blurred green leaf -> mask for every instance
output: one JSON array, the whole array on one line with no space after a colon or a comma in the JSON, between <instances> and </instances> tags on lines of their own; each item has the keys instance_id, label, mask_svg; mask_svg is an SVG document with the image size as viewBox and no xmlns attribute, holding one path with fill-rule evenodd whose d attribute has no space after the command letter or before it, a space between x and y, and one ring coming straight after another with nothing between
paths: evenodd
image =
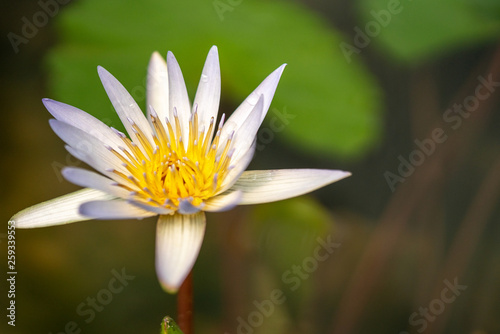
<instances>
[{"instance_id":1,"label":"blurred green leaf","mask_svg":"<svg viewBox=\"0 0 500 334\"><path fill-rule=\"evenodd\" d=\"M161 325L161 330L160 334L183 334L183 333L175 322L171 317L167 316L163 318Z\"/></svg>"},{"instance_id":2,"label":"blurred green leaf","mask_svg":"<svg viewBox=\"0 0 500 334\"><path fill-rule=\"evenodd\" d=\"M360 0L360 10L364 23L359 28L373 41L395 57L408 62L420 61L424 58L434 56L464 47L497 40L500 33L500 7L498 1L486 0L420 0L416 1L408 0L399 1L393 0ZM399 2L399 5L391 5Z\"/></svg>"},{"instance_id":3,"label":"blurred green leaf","mask_svg":"<svg viewBox=\"0 0 500 334\"><path fill-rule=\"evenodd\" d=\"M500 17L500 2L496 0L461 0L464 2L469 6L473 7L473 10L477 11L483 15L491 17L493 19L497 18L497 21Z\"/></svg>"},{"instance_id":4,"label":"blurred green leaf","mask_svg":"<svg viewBox=\"0 0 500 334\"><path fill-rule=\"evenodd\" d=\"M313 251L319 244L317 238L325 238L326 233L331 229L332 220L327 210L320 205L312 198L305 196L295 198L278 202L256 206L250 219L252 222L252 229L255 234L254 239L258 240L259 253L268 262L280 273L284 272L294 265L300 265L304 259L314 255Z\"/></svg>"},{"instance_id":5,"label":"blurred green leaf","mask_svg":"<svg viewBox=\"0 0 500 334\"><path fill-rule=\"evenodd\" d=\"M267 276L280 279L273 284L267 283L263 272L255 272L260 275L254 279L256 285L264 285L265 290L270 291L269 286L279 287L286 296L287 302L294 317L299 315L299 307L310 294L316 280L312 277L317 269L321 267L333 252L329 254L322 245L334 243L335 237L331 235L333 222L329 212L319 204L312 197L302 196L300 197L278 202L256 206L250 218L252 223L249 228L254 236L252 238L257 240L257 254L268 267L272 274Z\"/></svg>"},{"instance_id":6,"label":"blurred green leaf","mask_svg":"<svg viewBox=\"0 0 500 334\"><path fill-rule=\"evenodd\" d=\"M230 1L226 0L206 1L167 1L163 0L127 1L82 0L65 9L59 16L58 27L62 41L49 56L50 74L50 85L57 99L76 106L120 129L121 125L101 87L96 72L96 65L104 66L121 81L142 107L145 103L145 84L147 63L152 52L158 50L165 56L168 49L173 51L181 65L191 98L194 96L205 57L211 45L219 46L223 84L221 97L235 108L269 73L286 61L289 65L280 84L267 120L273 137L279 132L279 136L303 150L345 156L359 155L375 143L379 133L379 90L364 67L355 61L348 64L338 46L341 41L340 36L317 15L296 3L280 1Z\"/></svg>"}]
</instances>

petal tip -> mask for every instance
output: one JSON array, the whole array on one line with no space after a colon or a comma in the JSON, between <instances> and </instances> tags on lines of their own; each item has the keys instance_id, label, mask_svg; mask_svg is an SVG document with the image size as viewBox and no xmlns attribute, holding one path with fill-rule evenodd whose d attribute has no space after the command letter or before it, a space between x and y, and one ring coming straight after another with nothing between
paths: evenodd
<instances>
[{"instance_id":1,"label":"petal tip","mask_svg":"<svg viewBox=\"0 0 500 334\"><path fill-rule=\"evenodd\" d=\"M178 291L180 287L180 285L174 285L161 281L159 281L161 286L164 291L170 294L176 294Z\"/></svg>"},{"instance_id":2,"label":"petal tip","mask_svg":"<svg viewBox=\"0 0 500 334\"><path fill-rule=\"evenodd\" d=\"M161 55L158 51L154 51L151 56L150 60L150 64L164 64L165 62L164 58Z\"/></svg>"},{"instance_id":3,"label":"petal tip","mask_svg":"<svg viewBox=\"0 0 500 334\"><path fill-rule=\"evenodd\" d=\"M25 228L25 224L21 223L23 222L19 223L19 218L22 212L22 210L14 215L9 219L9 223L12 222L14 222L16 228Z\"/></svg>"},{"instance_id":4,"label":"petal tip","mask_svg":"<svg viewBox=\"0 0 500 334\"><path fill-rule=\"evenodd\" d=\"M216 45L214 45L210 48L209 53L209 54L216 55L218 55L218 49Z\"/></svg>"},{"instance_id":5,"label":"petal tip","mask_svg":"<svg viewBox=\"0 0 500 334\"><path fill-rule=\"evenodd\" d=\"M92 218L91 217L88 212L89 207L88 202L86 203L82 203L78 208L78 213L83 216Z\"/></svg>"},{"instance_id":6,"label":"petal tip","mask_svg":"<svg viewBox=\"0 0 500 334\"><path fill-rule=\"evenodd\" d=\"M98 74L102 82L103 78L104 78L112 76L105 68L99 65L97 68Z\"/></svg>"},{"instance_id":7,"label":"petal tip","mask_svg":"<svg viewBox=\"0 0 500 334\"><path fill-rule=\"evenodd\" d=\"M65 179L67 176L67 175L71 174L73 168L71 167L63 167L61 170L61 174Z\"/></svg>"},{"instance_id":8,"label":"petal tip","mask_svg":"<svg viewBox=\"0 0 500 334\"><path fill-rule=\"evenodd\" d=\"M280 80L281 77L283 73L285 68L288 65L285 63L283 64L274 71L274 73L275 73L278 80Z\"/></svg>"},{"instance_id":9,"label":"petal tip","mask_svg":"<svg viewBox=\"0 0 500 334\"><path fill-rule=\"evenodd\" d=\"M57 134L57 130L59 125L59 121L56 119L52 118L48 120L49 124L53 131Z\"/></svg>"},{"instance_id":10,"label":"petal tip","mask_svg":"<svg viewBox=\"0 0 500 334\"><path fill-rule=\"evenodd\" d=\"M163 289L170 293L175 293L184 281L193 267L201 247L203 240L206 223L205 213L200 212L192 215L183 215L179 214L171 215L160 215L157 226L156 241L156 253L155 266L158 279Z\"/></svg>"},{"instance_id":11,"label":"petal tip","mask_svg":"<svg viewBox=\"0 0 500 334\"><path fill-rule=\"evenodd\" d=\"M348 171L340 171L342 174L342 178L346 178L352 176L352 173Z\"/></svg>"},{"instance_id":12,"label":"petal tip","mask_svg":"<svg viewBox=\"0 0 500 334\"><path fill-rule=\"evenodd\" d=\"M332 183L339 181L352 175L352 173L348 171L338 170L325 170L326 173L325 176L328 180L329 178L329 182Z\"/></svg>"}]
</instances>

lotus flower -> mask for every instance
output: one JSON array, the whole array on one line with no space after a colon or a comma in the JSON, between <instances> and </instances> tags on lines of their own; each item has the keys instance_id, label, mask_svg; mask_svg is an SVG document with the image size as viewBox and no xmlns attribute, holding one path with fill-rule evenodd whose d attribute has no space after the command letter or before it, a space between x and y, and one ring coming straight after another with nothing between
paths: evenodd
<instances>
[{"instance_id":1,"label":"lotus flower","mask_svg":"<svg viewBox=\"0 0 500 334\"><path fill-rule=\"evenodd\" d=\"M335 170L302 169L245 171L254 154L257 132L267 113L285 65L281 66L269 75L243 102L224 123L224 114L217 124L221 85L218 51L214 45L209 52L192 107L191 106L182 74L174 55L169 51L166 63L156 51L152 56L148 69L147 90L147 117L121 83L101 66L97 69L103 85L127 132L128 136L75 107L45 98L43 103L55 119L50 119L50 125L56 134L67 144L66 148L74 156L92 167L95 171L69 167L63 169L62 174L68 181L86 188L34 206L20 212L13 217L17 228L33 228L64 224L91 219L125 219L158 216L156 240L156 270L161 285L168 292L176 292L194 265L203 240L206 224L205 212L226 211L235 206L271 202L298 196L347 177L351 173Z\"/></svg>"}]
</instances>

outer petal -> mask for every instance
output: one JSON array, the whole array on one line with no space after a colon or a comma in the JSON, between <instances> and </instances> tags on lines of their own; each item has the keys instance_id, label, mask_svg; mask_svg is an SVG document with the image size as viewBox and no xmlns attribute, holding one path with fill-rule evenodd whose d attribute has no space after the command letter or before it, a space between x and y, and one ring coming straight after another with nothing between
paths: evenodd
<instances>
[{"instance_id":1,"label":"outer petal","mask_svg":"<svg viewBox=\"0 0 500 334\"><path fill-rule=\"evenodd\" d=\"M217 46L212 46L208 54L202 73L194 101L194 105L197 105L197 109L200 128L203 126L208 130L210 120L213 116L216 121L218 112L221 90L221 80Z\"/></svg>"},{"instance_id":2,"label":"outer petal","mask_svg":"<svg viewBox=\"0 0 500 334\"><path fill-rule=\"evenodd\" d=\"M130 137L138 146L142 148L141 142L138 139L135 130L131 121L139 127L146 137L150 144L154 143L152 136L152 130L148 122L136 102L120 82L106 70L99 66L98 69L98 73L109 98L127 131Z\"/></svg>"},{"instance_id":3,"label":"outer petal","mask_svg":"<svg viewBox=\"0 0 500 334\"><path fill-rule=\"evenodd\" d=\"M301 169L291 169L289 170L272 170L250 171L243 172L239 178L229 191L241 191L243 194L239 205L271 202L291 198L310 192L351 175L351 173L337 170Z\"/></svg>"},{"instance_id":4,"label":"outer petal","mask_svg":"<svg viewBox=\"0 0 500 334\"><path fill-rule=\"evenodd\" d=\"M161 122L166 129L165 119L169 116L169 87L167 66L166 62L158 52L154 52L149 63L147 81L147 106L148 121L150 120L149 116L150 110L149 106L152 106L158 115Z\"/></svg>"},{"instance_id":5,"label":"outer petal","mask_svg":"<svg viewBox=\"0 0 500 334\"><path fill-rule=\"evenodd\" d=\"M194 206L188 199L184 199L179 201L178 212L181 214L194 214L202 210L203 204L199 206Z\"/></svg>"},{"instance_id":6,"label":"outer petal","mask_svg":"<svg viewBox=\"0 0 500 334\"><path fill-rule=\"evenodd\" d=\"M250 148L240 159L236 161L232 161L230 168L231 168L223 181L220 189L216 195L220 194L227 190L237 181L240 176L246 169L250 163L252 159L255 152L256 144L255 140Z\"/></svg>"},{"instance_id":7,"label":"outer petal","mask_svg":"<svg viewBox=\"0 0 500 334\"><path fill-rule=\"evenodd\" d=\"M93 167L105 175L107 169L116 169L126 173L127 172L122 165L122 161L109 150L104 143L91 135L66 123L52 119L49 122L52 128L57 135L71 147L70 153L75 153L75 156Z\"/></svg>"},{"instance_id":8,"label":"outer petal","mask_svg":"<svg viewBox=\"0 0 500 334\"><path fill-rule=\"evenodd\" d=\"M260 122L265 118L281 76L286 65L284 64L270 74L242 103L232 114L227 121L227 124L233 124L232 128L237 131L241 125L247 118L249 114L253 109L262 95L264 96L263 110ZM229 136L231 131L229 127L226 130L222 129L220 141L222 142Z\"/></svg>"},{"instance_id":9,"label":"outer petal","mask_svg":"<svg viewBox=\"0 0 500 334\"><path fill-rule=\"evenodd\" d=\"M80 206L80 214L95 219L109 220L118 219L140 219L157 215L155 212L147 211L132 204L124 200L118 199L113 200L108 200L92 201L84 203Z\"/></svg>"},{"instance_id":10,"label":"outer petal","mask_svg":"<svg viewBox=\"0 0 500 334\"><path fill-rule=\"evenodd\" d=\"M49 112L58 120L75 127L93 136L99 140L106 143L116 150L120 147L124 146L123 140L109 127L98 119L79 109L63 103L49 99L43 99L42 101Z\"/></svg>"},{"instance_id":11,"label":"outer petal","mask_svg":"<svg viewBox=\"0 0 500 334\"><path fill-rule=\"evenodd\" d=\"M172 214L175 212L174 211L161 206L155 205L153 203L147 204L138 201L134 199L129 199L128 202L133 205L145 210L148 211L158 214Z\"/></svg>"},{"instance_id":12,"label":"outer petal","mask_svg":"<svg viewBox=\"0 0 500 334\"><path fill-rule=\"evenodd\" d=\"M235 191L213 197L206 201L203 210L210 212L216 212L227 211L231 209L240 203L242 196L242 191Z\"/></svg>"},{"instance_id":13,"label":"outer petal","mask_svg":"<svg viewBox=\"0 0 500 334\"><path fill-rule=\"evenodd\" d=\"M169 120L175 128L174 111L174 107L177 111L177 116L179 120L182 133L183 140L186 146L187 145L189 132L189 121L191 114L191 109L184 79L179 65L173 53L169 51L167 55L168 76L169 82L169 106L170 110L169 115L170 115Z\"/></svg>"},{"instance_id":14,"label":"outer petal","mask_svg":"<svg viewBox=\"0 0 500 334\"><path fill-rule=\"evenodd\" d=\"M168 292L175 293L191 270L199 253L205 232L206 220L204 212L199 212L191 215L183 215L179 214L171 215L161 215L158 219L156 241L156 269L159 280L163 288Z\"/></svg>"},{"instance_id":15,"label":"outer petal","mask_svg":"<svg viewBox=\"0 0 500 334\"><path fill-rule=\"evenodd\" d=\"M70 182L83 187L96 189L109 194L113 195L115 197L128 198L129 192L123 188L119 187L114 181L106 177L91 171L79 168L71 167L63 168L61 172L64 178Z\"/></svg>"},{"instance_id":16,"label":"outer petal","mask_svg":"<svg viewBox=\"0 0 500 334\"><path fill-rule=\"evenodd\" d=\"M98 171L119 183L124 180L112 171L116 170L113 168L109 168L109 164L102 160L97 156L95 156L83 150L75 149L68 145L65 145L65 149L72 155L76 158L84 162Z\"/></svg>"},{"instance_id":17,"label":"outer petal","mask_svg":"<svg viewBox=\"0 0 500 334\"><path fill-rule=\"evenodd\" d=\"M33 228L67 224L79 221L87 220L92 218L82 216L79 212L79 208L81 204L89 201L100 200L108 200L113 198L113 196L94 189L84 189L38 204L23 210L16 214L10 219L16 221L16 228Z\"/></svg>"},{"instance_id":18,"label":"outer petal","mask_svg":"<svg viewBox=\"0 0 500 334\"><path fill-rule=\"evenodd\" d=\"M264 103L264 97L262 94L257 103L252 110L245 121L241 125L238 130L234 134L232 141L231 148L234 148L231 164L234 164L238 162L242 156L244 156L250 148L254 142L259 128L262 122L261 116L263 111ZM221 145L218 153L222 152L224 145L222 141L223 145ZM232 124L227 124L223 127L226 128Z\"/></svg>"}]
</instances>

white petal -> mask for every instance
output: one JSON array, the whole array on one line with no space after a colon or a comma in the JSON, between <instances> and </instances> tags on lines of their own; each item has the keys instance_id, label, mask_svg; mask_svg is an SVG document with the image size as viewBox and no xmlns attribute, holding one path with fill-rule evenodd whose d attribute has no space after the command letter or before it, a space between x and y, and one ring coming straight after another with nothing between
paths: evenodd
<instances>
[{"instance_id":1,"label":"white petal","mask_svg":"<svg viewBox=\"0 0 500 334\"><path fill-rule=\"evenodd\" d=\"M150 110L149 106L152 106L158 115L161 122L165 128L165 120L169 115L169 96L168 73L166 61L161 56L158 52L154 52L149 63L147 81L147 105L148 121L151 121L149 116Z\"/></svg>"},{"instance_id":2,"label":"white petal","mask_svg":"<svg viewBox=\"0 0 500 334\"><path fill-rule=\"evenodd\" d=\"M95 189L83 189L78 191L38 204L23 210L16 214L10 219L16 221L16 228L34 228L58 225L66 224L92 219L79 214L79 208L81 204L90 201L111 199L114 197Z\"/></svg>"},{"instance_id":3,"label":"white petal","mask_svg":"<svg viewBox=\"0 0 500 334\"><path fill-rule=\"evenodd\" d=\"M142 148L142 146L137 138L137 136L130 121L136 124L144 134L149 143L153 144L154 142L152 136L152 130L148 122L136 102L120 82L106 70L99 66L98 69L98 73L109 98L128 133L130 137L138 146Z\"/></svg>"},{"instance_id":4,"label":"white petal","mask_svg":"<svg viewBox=\"0 0 500 334\"><path fill-rule=\"evenodd\" d=\"M235 192L230 192L210 198L209 200L205 201L205 205L203 209L204 211L213 212L220 212L229 210L233 208L238 205L241 200L242 196L242 191L233 191Z\"/></svg>"},{"instance_id":5,"label":"white petal","mask_svg":"<svg viewBox=\"0 0 500 334\"><path fill-rule=\"evenodd\" d=\"M122 165L122 161L110 151L106 148L106 144L89 134L66 123L53 119L48 122L56 134L71 147L70 153L75 153L75 156L93 167L102 173L108 175L110 173L106 174L106 169L116 169L121 171L127 173L126 169Z\"/></svg>"},{"instance_id":6,"label":"white petal","mask_svg":"<svg viewBox=\"0 0 500 334\"><path fill-rule=\"evenodd\" d=\"M174 111L174 107L177 111L177 113L180 124L183 140L186 146L188 142L189 130L189 121L191 114L191 109L186 87L182 73L178 63L173 53L169 51L167 55L168 76L169 84L169 106L170 110L169 115L169 120L175 128Z\"/></svg>"},{"instance_id":7,"label":"white petal","mask_svg":"<svg viewBox=\"0 0 500 334\"><path fill-rule=\"evenodd\" d=\"M124 200L118 199L110 200L92 201L84 203L80 206L80 214L92 218L105 220L110 219L140 219L157 215L157 213L142 209Z\"/></svg>"},{"instance_id":8,"label":"white petal","mask_svg":"<svg viewBox=\"0 0 500 334\"><path fill-rule=\"evenodd\" d=\"M87 164L108 177L118 182L122 182L124 180L112 172L113 168L107 168L110 166L106 162L96 157L91 154L87 154L86 150L81 150L75 149L68 145L65 145L65 149L72 155L76 158Z\"/></svg>"},{"instance_id":9,"label":"white petal","mask_svg":"<svg viewBox=\"0 0 500 334\"><path fill-rule=\"evenodd\" d=\"M232 114L227 121L227 123L234 123L234 130L238 131L239 128L247 118L249 114L253 109L262 95L264 96L264 102L262 110L261 121L265 118L280 79L286 64L284 64L274 71L252 92ZM223 128L221 135L221 143L229 136L231 131L229 128L225 130Z\"/></svg>"},{"instance_id":10,"label":"white petal","mask_svg":"<svg viewBox=\"0 0 500 334\"><path fill-rule=\"evenodd\" d=\"M194 101L194 105L197 105L197 109L200 129L204 126L206 130L209 128L210 120L213 117L216 121L219 106L221 87L221 83L219 61L217 47L213 46L210 50L207 57L202 73Z\"/></svg>"},{"instance_id":11,"label":"white petal","mask_svg":"<svg viewBox=\"0 0 500 334\"><path fill-rule=\"evenodd\" d=\"M264 98L265 97L261 96L257 103L246 119L235 133L231 144L231 148L234 148L231 164L233 164L241 158L250 148L254 142L259 128L262 122L261 117L263 109ZM220 144L220 150L221 152L224 146L224 142L223 141L221 146ZM225 127L232 125L230 124L226 124Z\"/></svg>"},{"instance_id":12,"label":"white petal","mask_svg":"<svg viewBox=\"0 0 500 334\"><path fill-rule=\"evenodd\" d=\"M240 176L246 169L250 163L252 159L255 152L256 144L255 140L250 148L239 160L235 161L232 160L230 166L231 168L224 179L220 189L216 194L220 194L228 189L237 181Z\"/></svg>"},{"instance_id":13,"label":"white petal","mask_svg":"<svg viewBox=\"0 0 500 334\"><path fill-rule=\"evenodd\" d=\"M291 169L289 170L273 170L247 171L243 173L229 191L242 191L243 195L239 205L271 202L295 197L312 191L342 179L351 175L351 173L337 170L301 169Z\"/></svg>"},{"instance_id":14,"label":"white petal","mask_svg":"<svg viewBox=\"0 0 500 334\"><path fill-rule=\"evenodd\" d=\"M67 167L62 169L61 173L65 179L72 183L83 187L96 189L101 191L112 195L116 197L127 198L130 192L123 188L118 186L115 181L94 172L79 168L71 167Z\"/></svg>"},{"instance_id":15,"label":"white petal","mask_svg":"<svg viewBox=\"0 0 500 334\"><path fill-rule=\"evenodd\" d=\"M158 221L156 239L156 269L159 280L163 288L168 292L175 293L183 282L191 270L197 258L204 237L206 222L205 214L202 212L189 215L176 214L174 215L161 215Z\"/></svg>"},{"instance_id":16,"label":"white petal","mask_svg":"<svg viewBox=\"0 0 500 334\"><path fill-rule=\"evenodd\" d=\"M42 101L49 112L58 120L73 126L91 135L117 150L119 146L124 146L123 140L109 127L98 119L79 109L63 103L49 99L43 99Z\"/></svg>"}]
</instances>

